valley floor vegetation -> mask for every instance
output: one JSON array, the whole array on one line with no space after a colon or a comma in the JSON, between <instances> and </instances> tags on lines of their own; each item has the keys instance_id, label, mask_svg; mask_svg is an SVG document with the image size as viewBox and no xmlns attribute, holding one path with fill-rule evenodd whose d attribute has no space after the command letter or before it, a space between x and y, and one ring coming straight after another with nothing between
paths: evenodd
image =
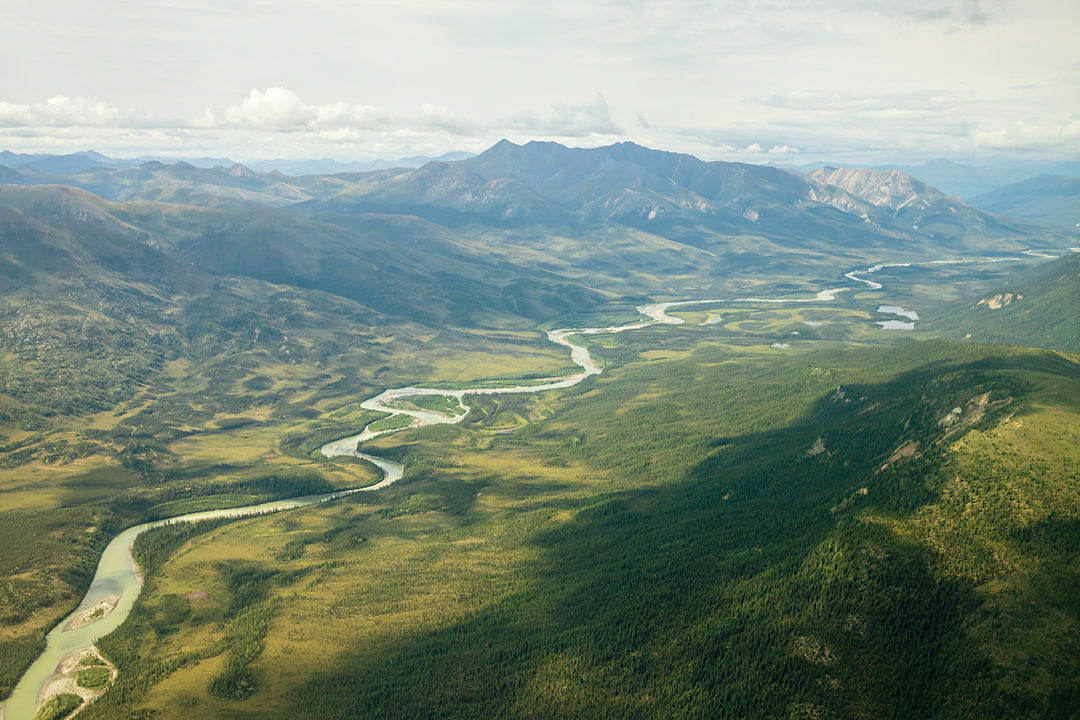
<instances>
[{"instance_id":1,"label":"valley floor vegetation","mask_svg":"<svg viewBox=\"0 0 1080 720\"><path fill-rule=\"evenodd\" d=\"M121 670L116 685L83 712L86 717L294 717L298 706L312 717L700 717L1021 718L1066 717L1077 701L1078 611L1074 594L1080 521L1080 358L1058 352L931 341L875 346L849 341L797 342L782 351L761 340L708 334L710 327L689 324L594 339L596 354L608 361L607 373L559 394L476 399L464 426L438 426L379 439L372 451L406 462L407 479L381 493L273 516L148 534L137 548L151 578L128 622L99 645Z\"/></svg>"}]
</instances>

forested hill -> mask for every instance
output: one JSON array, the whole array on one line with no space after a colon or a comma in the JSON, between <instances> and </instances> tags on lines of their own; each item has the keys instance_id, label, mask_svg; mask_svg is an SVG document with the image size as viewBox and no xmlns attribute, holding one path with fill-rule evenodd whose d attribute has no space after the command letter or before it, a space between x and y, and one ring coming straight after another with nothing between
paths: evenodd
<instances>
[{"instance_id":1,"label":"forested hill","mask_svg":"<svg viewBox=\"0 0 1080 720\"><path fill-rule=\"evenodd\" d=\"M945 336L985 343L1002 343L1059 349L1080 352L1080 254L1070 254L1052 262L1046 263L1018 276L1008 284L987 292L979 298L970 299L946 306L929 318L928 328Z\"/></svg>"}]
</instances>

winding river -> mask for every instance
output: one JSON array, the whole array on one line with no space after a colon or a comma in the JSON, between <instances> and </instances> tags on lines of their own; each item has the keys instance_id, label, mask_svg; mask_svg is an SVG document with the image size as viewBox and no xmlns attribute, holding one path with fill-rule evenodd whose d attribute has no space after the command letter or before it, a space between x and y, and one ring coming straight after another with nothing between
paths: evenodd
<instances>
[{"instance_id":1,"label":"winding river","mask_svg":"<svg viewBox=\"0 0 1080 720\"><path fill-rule=\"evenodd\" d=\"M547 331L548 341L569 348L572 362L582 369L579 373L530 385L452 390L417 387L392 388L362 402L361 408L411 418L407 425L374 431L371 424L355 435L328 443L320 449L325 457L352 456L372 463L382 471L384 479L371 486L275 501L250 506L193 513L128 528L107 544L90 587L77 609L47 634L45 650L23 675L13 693L0 710L0 720L32 720L47 685L65 657L89 647L116 628L127 618L142 588L142 579L130 552L137 535L165 524L220 518L236 518L264 514L326 502L360 492L377 491L401 479L404 467L392 461L360 452L357 446L376 437L429 425L460 423L470 411L464 396L532 393L568 388L602 372L585 345L573 343L572 337L618 333L659 325L682 325L684 320L666 314L673 308L723 303L817 303L834 301L840 293L854 291L854 285L823 290L808 298L769 298L755 297L688 300L642 305L635 309L647 319L635 323L603 327L558 329ZM903 263L884 263L843 275L848 280L868 286L872 291L884 288L882 284L864 277L886 268L942 264L998 262L1022 258L977 258ZM453 415L424 409L407 401L420 396L441 396L457 400L460 411ZM94 621L77 626L77 621L100 604L112 605L113 609Z\"/></svg>"}]
</instances>

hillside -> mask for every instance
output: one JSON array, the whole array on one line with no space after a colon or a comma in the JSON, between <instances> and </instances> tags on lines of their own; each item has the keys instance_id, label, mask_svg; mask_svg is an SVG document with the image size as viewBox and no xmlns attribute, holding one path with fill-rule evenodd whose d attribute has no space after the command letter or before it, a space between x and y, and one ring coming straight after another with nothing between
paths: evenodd
<instances>
[{"instance_id":1,"label":"hillside","mask_svg":"<svg viewBox=\"0 0 1080 720\"><path fill-rule=\"evenodd\" d=\"M859 208L859 201L867 203L888 216L890 223L910 228L914 232L948 241L976 234L986 237L1001 237L1019 231L1014 221L994 217L971 208L957 198L948 195L899 170L874 170L862 168L836 168L826 167L812 172L808 178L817 185L816 198L846 211L864 214L868 220L876 216Z\"/></svg>"},{"instance_id":2,"label":"hillside","mask_svg":"<svg viewBox=\"0 0 1080 720\"><path fill-rule=\"evenodd\" d=\"M62 186L13 187L0 185L0 206L19 208L49 222L76 224L83 229L84 248L91 248L93 232L120 233L131 242L131 262L157 278L177 270L177 263L192 265L210 275L235 275L322 291L354 300L385 313L438 324L449 318L463 325L506 314L540 318L580 305L595 304L601 297L556 275L501 263L497 266L450 231L415 218L367 216L350 218L345 224L329 224L305 216L247 204L212 207L153 202L110 202L77 188ZM167 255L160 263L138 261L149 245Z\"/></svg>"},{"instance_id":3,"label":"hillside","mask_svg":"<svg viewBox=\"0 0 1080 720\"><path fill-rule=\"evenodd\" d=\"M1031 219L1071 227L1080 227L1080 178L1058 175L1043 175L999 188L972 198L970 202L975 207L998 214Z\"/></svg>"},{"instance_id":4,"label":"hillside","mask_svg":"<svg viewBox=\"0 0 1080 720\"><path fill-rule=\"evenodd\" d=\"M952 304L935 312L929 319L927 329L955 338L987 343L1005 343L1080 352L1080 271L1080 254L1072 254L1040 266L1018 276L1011 282L978 298Z\"/></svg>"}]
</instances>

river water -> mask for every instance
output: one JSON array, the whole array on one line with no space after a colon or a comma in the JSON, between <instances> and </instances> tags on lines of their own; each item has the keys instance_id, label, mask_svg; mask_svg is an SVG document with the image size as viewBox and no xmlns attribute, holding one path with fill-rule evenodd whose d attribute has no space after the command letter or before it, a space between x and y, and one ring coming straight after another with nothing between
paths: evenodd
<instances>
[{"instance_id":1,"label":"river water","mask_svg":"<svg viewBox=\"0 0 1080 720\"><path fill-rule=\"evenodd\" d=\"M355 493L380 489L401 478L403 469L400 464L381 458L359 454L380 468L384 476L378 484L362 488L274 501L245 507L198 512L131 527L117 535L105 548L89 589L77 609L47 635L46 648L20 680L11 696L5 703L3 709L5 720L31 720L39 704L39 695L65 656L88 647L118 627L128 616L141 590L142 581L131 554L131 547L136 537L145 531L168 524L222 518L238 518L275 512L325 502ZM79 627L65 629L69 622L108 598L119 596L114 609L102 618Z\"/></svg>"}]
</instances>

